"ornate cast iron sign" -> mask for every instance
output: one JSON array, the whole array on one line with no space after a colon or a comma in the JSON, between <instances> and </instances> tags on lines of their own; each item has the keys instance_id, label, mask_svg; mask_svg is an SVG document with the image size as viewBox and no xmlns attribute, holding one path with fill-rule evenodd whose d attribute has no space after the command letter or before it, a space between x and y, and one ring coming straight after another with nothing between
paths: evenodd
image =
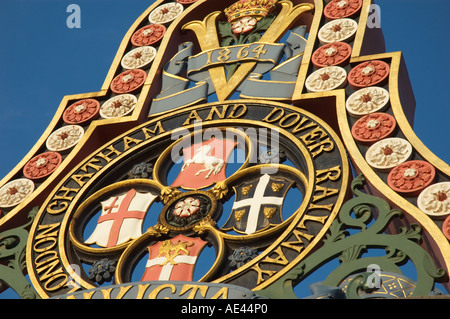
<instances>
[{"instance_id":1,"label":"ornate cast iron sign","mask_svg":"<svg viewBox=\"0 0 450 319\"><path fill-rule=\"evenodd\" d=\"M345 197L348 186L349 168L342 143L328 125L310 113L279 103L249 101L218 102L187 108L149 122L123 135L85 160L58 188L35 220L29 255L35 267L32 275L44 293L53 296L53 291L62 294L95 287L86 276L77 276L71 266L105 258L115 263L115 279L117 283L128 283L137 275L142 281L161 280L175 280L192 281L193 269L203 248L207 245L213 247L215 259L211 267L202 274L202 281L233 284L251 289L269 284L284 273L311 250L320 240L333 220ZM229 263L241 246L257 251L255 258L236 269ZM144 218L154 213L150 207L158 201L164 204L155 224L142 231ZM151 179L130 175L136 162L153 167ZM295 188L302 198L282 212L283 203L290 190ZM237 118L242 125L242 130L229 129ZM145 269L140 271L132 268L145 258ZM202 119L202 129L196 132L198 126L193 119ZM86 230L91 219L95 225L94 230ZM188 154L177 164L180 151ZM282 163L278 163L279 153L285 154ZM198 160L192 154L201 154L206 153ZM173 140L181 132L181 138Z\"/></svg>"},{"instance_id":2,"label":"ornate cast iron sign","mask_svg":"<svg viewBox=\"0 0 450 319\"><path fill-rule=\"evenodd\" d=\"M101 91L65 97L49 128L34 150L45 150L31 154L0 185L0 204L5 248L16 247L16 264L25 264L32 286L26 284L22 266L8 272L9 279L0 278L24 297L57 298L168 298L197 299L296 298L294 287L331 259L339 259L341 264L325 274L323 282L314 286L310 298L388 298L443 293L435 284L447 289L450 257L448 226L449 168L419 142L401 108L400 83L407 86L401 53L379 53L377 46L381 38L377 30L366 28L371 0L318 0L158 1L149 7L126 34ZM415 264L419 278L415 281L403 275L399 266L409 260ZM365 255L366 250L385 248L384 256ZM393 289L392 283L408 283L402 289ZM23 235L25 227L29 232L26 248Z\"/></svg>"}]
</instances>

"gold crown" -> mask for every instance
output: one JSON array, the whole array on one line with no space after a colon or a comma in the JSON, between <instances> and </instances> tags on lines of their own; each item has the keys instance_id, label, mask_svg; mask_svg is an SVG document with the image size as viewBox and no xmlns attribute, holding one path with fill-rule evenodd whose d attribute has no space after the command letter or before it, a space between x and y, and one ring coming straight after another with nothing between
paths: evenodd
<instances>
[{"instance_id":1,"label":"gold crown","mask_svg":"<svg viewBox=\"0 0 450 319\"><path fill-rule=\"evenodd\" d=\"M258 21L269 14L269 13L276 4L277 0L240 0L224 10L229 22L232 22L243 17L251 16L249 17L255 17Z\"/></svg>"}]
</instances>

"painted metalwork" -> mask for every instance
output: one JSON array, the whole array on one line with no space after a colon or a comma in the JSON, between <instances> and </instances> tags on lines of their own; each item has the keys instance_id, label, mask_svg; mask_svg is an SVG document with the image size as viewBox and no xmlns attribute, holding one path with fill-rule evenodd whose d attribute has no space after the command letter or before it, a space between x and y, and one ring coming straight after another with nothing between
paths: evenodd
<instances>
[{"instance_id":1,"label":"painted metalwork","mask_svg":"<svg viewBox=\"0 0 450 319\"><path fill-rule=\"evenodd\" d=\"M40 299L40 298L36 291L25 277L23 272L26 272L26 247L28 236L28 229L38 211L38 206L29 212L28 217L28 223L22 226L12 229L0 233L0 260L2 261L2 265L0 265L0 279L2 283L2 289L6 289L9 287L17 293L21 299Z\"/></svg>"},{"instance_id":2,"label":"painted metalwork","mask_svg":"<svg viewBox=\"0 0 450 319\"><path fill-rule=\"evenodd\" d=\"M427 296L434 290L435 279L444 279L447 273L444 269L437 268L431 256L420 246L422 228L416 224L411 224L410 228L402 227L395 234L386 234L385 230L394 219L402 216L402 212L396 209L392 210L385 200L366 194L360 190L364 185L364 178L360 176L352 182L352 190L355 197L344 204L336 219L330 227L330 231L321 248L306 258L277 282L264 290L257 291L258 294L273 298L297 298L293 290L293 286L309 275L312 271L334 258L339 258L340 266L330 272L321 285L328 287L338 287L346 278L355 273L363 272L351 280L346 289L346 297L352 299L360 298L360 290L367 292L381 287L373 285L374 272L366 272L375 265L381 269L402 275L399 266L409 260L414 264L417 272L417 282L413 291L409 296ZM364 256L365 252L373 248L380 248L385 250L385 255L377 257ZM349 236L350 229L354 229L359 232Z\"/></svg>"},{"instance_id":3,"label":"painted metalwork","mask_svg":"<svg viewBox=\"0 0 450 319\"><path fill-rule=\"evenodd\" d=\"M450 168L423 145L409 125L410 104L402 99L410 93L402 90L408 86L402 54L376 51L381 36L366 29L371 0L332 1L312 0L224 0L210 7L211 0L168 2L157 0L137 19L125 35L100 91L64 97L50 125L28 155L1 182L2 215L0 219L4 257L11 265L0 269L0 279L24 298L234 298L297 298L296 288L333 258L341 264L326 271L322 281L312 286L311 298L391 298L434 295L449 290L448 274L450 266L448 183L450 179ZM10 187L15 180L23 181L24 168L46 149L61 155L61 161L47 174L40 175L36 188ZM194 265L210 248L209 264L197 279L193 278ZM409 261L417 271L417 279L408 278L401 266ZM25 214L36 206L40 206L32 223ZM385 251L380 255L371 255L372 250ZM103 228L100 236L93 228ZM184 283L171 282L176 277ZM23 275L27 271L31 284Z\"/></svg>"}]
</instances>

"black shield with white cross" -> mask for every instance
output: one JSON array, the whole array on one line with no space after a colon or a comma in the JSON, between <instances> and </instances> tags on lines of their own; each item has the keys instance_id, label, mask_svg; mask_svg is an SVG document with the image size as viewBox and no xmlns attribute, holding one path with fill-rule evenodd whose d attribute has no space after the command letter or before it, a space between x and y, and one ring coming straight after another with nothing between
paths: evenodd
<instances>
[{"instance_id":1,"label":"black shield with white cross","mask_svg":"<svg viewBox=\"0 0 450 319\"><path fill-rule=\"evenodd\" d=\"M284 199L293 182L283 178L272 177L271 175L265 174L252 180L244 182L234 187L235 195L235 201L233 205L231 213L223 228L225 230L235 230L236 232L249 235L267 228L271 225L281 224L282 220L282 207Z\"/></svg>"}]
</instances>

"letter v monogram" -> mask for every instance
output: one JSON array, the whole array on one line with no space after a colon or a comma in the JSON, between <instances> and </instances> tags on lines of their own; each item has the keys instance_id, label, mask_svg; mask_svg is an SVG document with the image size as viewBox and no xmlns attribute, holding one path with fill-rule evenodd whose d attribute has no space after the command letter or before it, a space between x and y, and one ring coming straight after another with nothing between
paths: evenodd
<instances>
[{"instance_id":1,"label":"letter v monogram","mask_svg":"<svg viewBox=\"0 0 450 319\"><path fill-rule=\"evenodd\" d=\"M314 5L306 3L295 6L289 1L280 1L281 10L277 17L261 38L259 42L264 43L276 43L281 39L286 31L290 29L303 13L307 12L313 9ZM242 63L232 77L227 82L224 66L218 66L210 68L209 71L219 101L225 101L234 93L236 89L248 76L256 66L257 62L251 61ZM182 30L190 30L194 32L203 51L218 49L220 48L219 39L216 24L217 19L221 14L220 10L211 13L202 21L197 20L189 22L183 26Z\"/></svg>"}]
</instances>

